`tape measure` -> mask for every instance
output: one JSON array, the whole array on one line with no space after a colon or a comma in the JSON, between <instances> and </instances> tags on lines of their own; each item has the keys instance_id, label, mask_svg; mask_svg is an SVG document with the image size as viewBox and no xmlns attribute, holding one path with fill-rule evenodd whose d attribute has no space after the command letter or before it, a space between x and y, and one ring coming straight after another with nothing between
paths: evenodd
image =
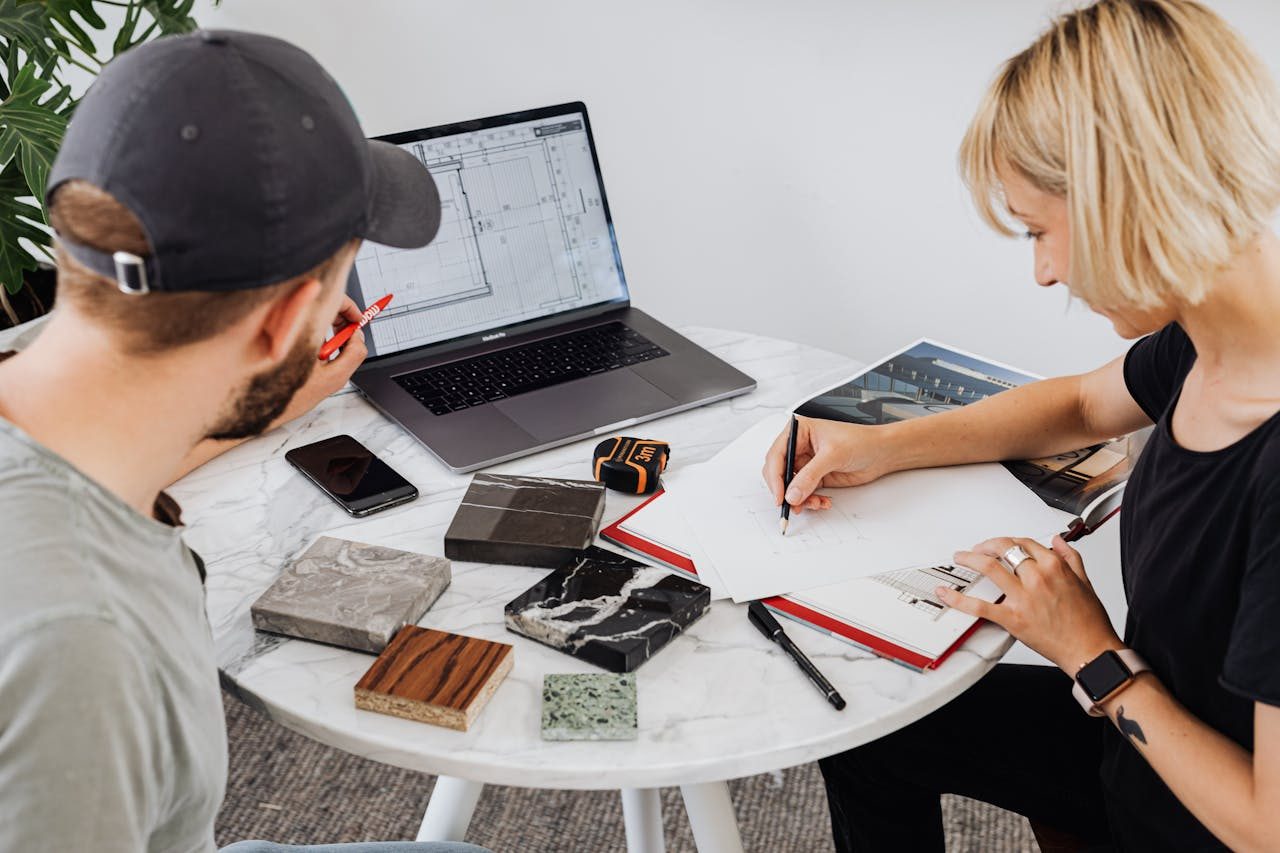
<instances>
[{"instance_id":1,"label":"tape measure","mask_svg":"<svg viewBox=\"0 0 1280 853\"><path fill-rule=\"evenodd\" d=\"M609 488L635 494L645 494L654 491L658 485L660 476L669 461L670 449L666 442L624 436L607 439L596 446L593 456L593 466L594 478Z\"/></svg>"}]
</instances>

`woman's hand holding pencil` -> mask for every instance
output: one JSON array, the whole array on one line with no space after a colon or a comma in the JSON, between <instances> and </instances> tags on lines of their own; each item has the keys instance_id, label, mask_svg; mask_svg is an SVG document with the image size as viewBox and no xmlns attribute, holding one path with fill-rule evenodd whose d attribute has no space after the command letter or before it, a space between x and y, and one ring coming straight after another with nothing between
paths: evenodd
<instances>
[{"instance_id":1,"label":"woman's hand holding pencil","mask_svg":"<svg viewBox=\"0 0 1280 853\"><path fill-rule=\"evenodd\" d=\"M855 486L871 482L893 469L889 464L886 441L881 427L856 425L795 415L796 429L794 443L794 474L788 486L786 482L788 445L791 434L791 422L778 436L767 453L762 474L777 506L782 506L784 497L794 513L828 508L831 502L828 497L814 493L818 488Z\"/></svg>"}]
</instances>

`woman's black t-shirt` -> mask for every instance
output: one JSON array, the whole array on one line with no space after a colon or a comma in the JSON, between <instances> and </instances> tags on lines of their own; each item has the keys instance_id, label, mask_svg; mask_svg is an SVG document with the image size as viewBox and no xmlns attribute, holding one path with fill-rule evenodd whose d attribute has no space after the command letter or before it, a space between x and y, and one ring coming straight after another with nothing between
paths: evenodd
<instances>
[{"instance_id":1,"label":"woman's black t-shirt","mask_svg":"<svg viewBox=\"0 0 1280 853\"><path fill-rule=\"evenodd\" d=\"M1170 422L1182 385L1197 356L1191 341L1176 323L1134 343L1124 362L1124 376L1129 392L1156 426L1129 479L1120 516L1123 577L1128 603L1124 642L1142 655L1172 694L1196 717L1251 752L1255 701L1280 706L1280 412L1230 446L1206 453L1183 449L1174 440ZM1124 849L1223 849L1223 845L1180 803L1132 745L1108 725L1101 773L1114 830Z\"/></svg>"}]
</instances>

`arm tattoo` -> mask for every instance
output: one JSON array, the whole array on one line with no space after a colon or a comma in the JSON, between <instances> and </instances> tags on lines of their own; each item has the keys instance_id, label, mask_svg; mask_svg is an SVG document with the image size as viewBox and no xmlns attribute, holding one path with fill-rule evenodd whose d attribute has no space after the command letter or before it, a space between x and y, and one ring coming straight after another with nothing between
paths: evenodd
<instances>
[{"instance_id":1,"label":"arm tattoo","mask_svg":"<svg viewBox=\"0 0 1280 853\"><path fill-rule=\"evenodd\" d=\"M1124 716L1124 710L1123 706L1119 706L1117 710L1116 719L1116 724L1120 732L1128 738L1131 742L1136 740L1146 745L1147 741L1143 731L1139 724L1134 720Z\"/></svg>"}]
</instances>

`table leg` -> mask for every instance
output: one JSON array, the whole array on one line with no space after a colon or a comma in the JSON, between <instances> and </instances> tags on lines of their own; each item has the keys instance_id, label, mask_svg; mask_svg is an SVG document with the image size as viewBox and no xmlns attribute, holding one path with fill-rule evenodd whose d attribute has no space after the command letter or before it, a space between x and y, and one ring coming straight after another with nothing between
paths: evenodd
<instances>
[{"instance_id":1,"label":"table leg","mask_svg":"<svg viewBox=\"0 0 1280 853\"><path fill-rule=\"evenodd\" d=\"M733 808L726 781L681 786L682 794L697 849L701 853L744 853Z\"/></svg>"},{"instance_id":2,"label":"table leg","mask_svg":"<svg viewBox=\"0 0 1280 853\"><path fill-rule=\"evenodd\" d=\"M622 789L620 792L622 801L628 853L664 853L665 847L659 789Z\"/></svg>"},{"instance_id":3,"label":"table leg","mask_svg":"<svg viewBox=\"0 0 1280 853\"><path fill-rule=\"evenodd\" d=\"M463 841L484 784L454 777L440 776L436 781L416 841Z\"/></svg>"}]
</instances>

